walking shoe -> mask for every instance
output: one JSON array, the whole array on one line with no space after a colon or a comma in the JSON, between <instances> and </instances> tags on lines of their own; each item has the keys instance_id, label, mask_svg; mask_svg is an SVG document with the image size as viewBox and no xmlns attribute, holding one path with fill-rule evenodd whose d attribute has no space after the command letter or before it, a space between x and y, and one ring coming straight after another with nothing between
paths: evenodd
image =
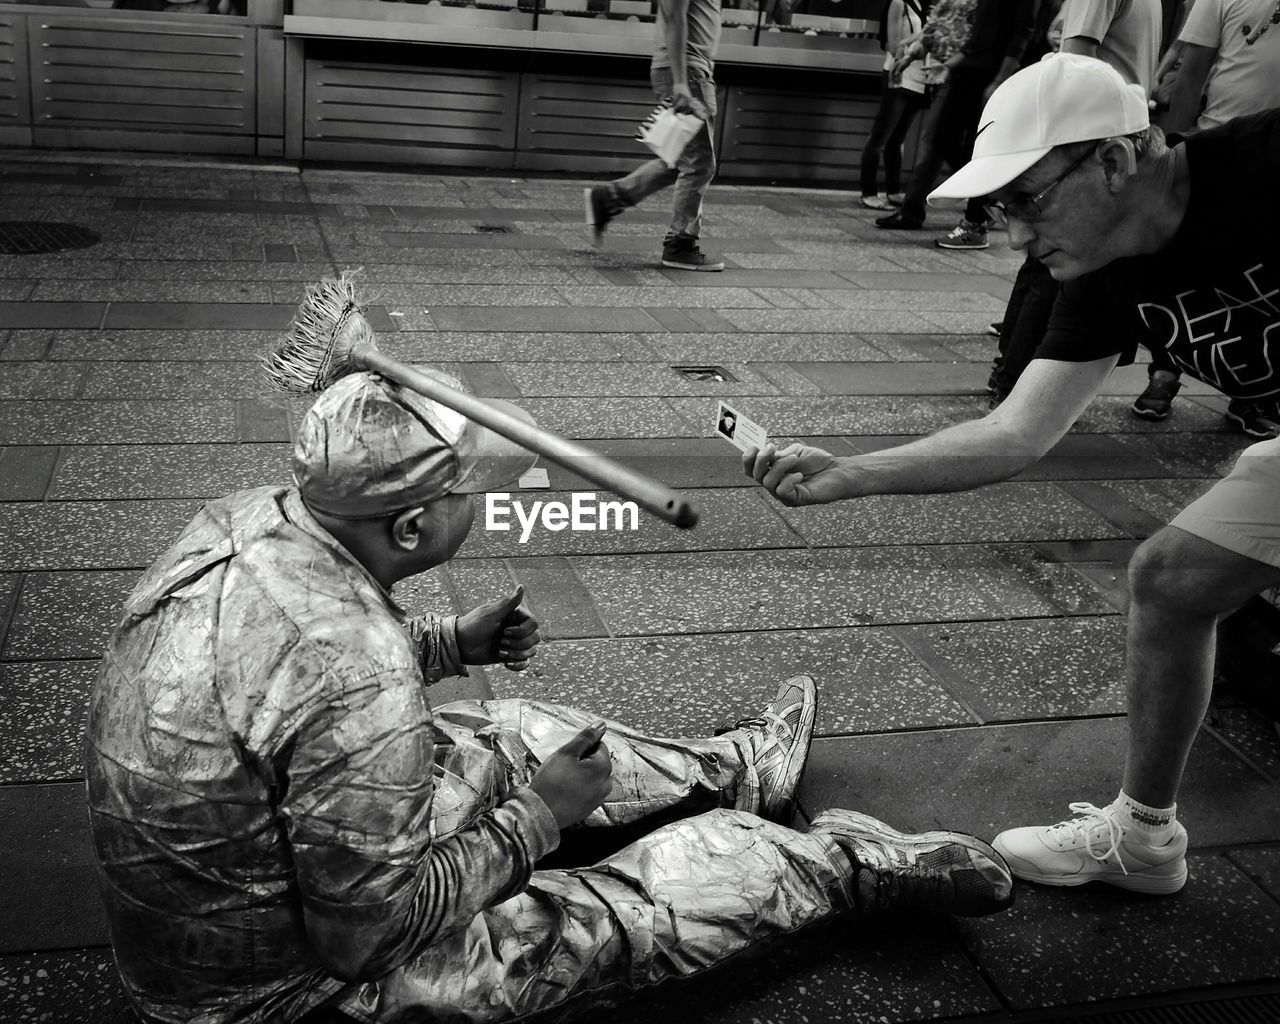
<instances>
[{"instance_id":1,"label":"walking shoe","mask_svg":"<svg viewBox=\"0 0 1280 1024\"><path fill-rule=\"evenodd\" d=\"M781 682L773 701L760 716L739 721L734 728L748 732L755 754L754 765L759 781L759 816L788 826L794 817L795 798L808 756L816 713L816 689L813 679L806 675L798 675Z\"/></svg>"},{"instance_id":2,"label":"walking shoe","mask_svg":"<svg viewBox=\"0 0 1280 1024\"><path fill-rule=\"evenodd\" d=\"M1260 439L1271 439L1280 436L1280 422L1277 422L1277 411L1274 407L1232 398L1223 414L1248 436Z\"/></svg>"},{"instance_id":3,"label":"walking shoe","mask_svg":"<svg viewBox=\"0 0 1280 1024\"><path fill-rule=\"evenodd\" d=\"M962 250L970 250L985 249L989 247L987 228L984 224L975 224L963 218L959 224L948 233L934 241L937 246L945 249Z\"/></svg>"},{"instance_id":4,"label":"walking shoe","mask_svg":"<svg viewBox=\"0 0 1280 1024\"><path fill-rule=\"evenodd\" d=\"M1178 822L1173 837L1162 845L1151 845L1140 831L1126 828L1117 820L1118 809L1081 802L1068 805L1076 817L1048 827L1022 827L1001 832L994 841L994 848L1007 860L1016 878L1047 885L1072 887L1099 880L1130 891L1154 895L1173 894L1182 888L1188 876L1185 859L1187 832Z\"/></svg>"},{"instance_id":5,"label":"walking shoe","mask_svg":"<svg viewBox=\"0 0 1280 1024\"><path fill-rule=\"evenodd\" d=\"M1131 408L1134 415L1146 419L1158 421L1166 419L1171 414L1171 404L1181 388L1180 376L1164 371L1158 371L1151 377L1147 387L1142 394L1135 399Z\"/></svg>"},{"instance_id":6,"label":"walking shoe","mask_svg":"<svg viewBox=\"0 0 1280 1024\"><path fill-rule=\"evenodd\" d=\"M681 240L664 244L661 262L662 266L677 269L696 271L718 272L723 270L725 265L723 260L706 254L701 251L696 240Z\"/></svg>"},{"instance_id":7,"label":"walking shoe","mask_svg":"<svg viewBox=\"0 0 1280 1024\"><path fill-rule=\"evenodd\" d=\"M890 205L896 207L901 207L905 201L905 193L900 192L894 193L886 193L885 198Z\"/></svg>"},{"instance_id":8,"label":"walking shoe","mask_svg":"<svg viewBox=\"0 0 1280 1024\"><path fill-rule=\"evenodd\" d=\"M883 229L916 230L923 228L924 224L923 218L917 219L906 216L900 208L899 210L887 216L875 220L876 226Z\"/></svg>"},{"instance_id":9,"label":"walking shoe","mask_svg":"<svg viewBox=\"0 0 1280 1024\"><path fill-rule=\"evenodd\" d=\"M904 834L865 814L833 808L815 817L808 832L830 834L851 860L857 876L856 902L860 911L915 907L944 911L963 916L981 916L1007 909L1013 902L1012 877L1002 858L987 843L965 834L946 831Z\"/></svg>"},{"instance_id":10,"label":"walking shoe","mask_svg":"<svg viewBox=\"0 0 1280 1024\"><path fill-rule=\"evenodd\" d=\"M1004 328L1004 321L999 322L993 322L988 325L987 332L988 334L999 338Z\"/></svg>"},{"instance_id":11,"label":"walking shoe","mask_svg":"<svg viewBox=\"0 0 1280 1024\"><path fill-rule=\"evenodd\" d=\"M613 185L609 183L594 186L584 189L584 199L587 225L592 229L593 241L598 245L609 222L625 209Z\"/></svg>"},{"instance_id":12,"label":"walking shoe","mask_svg":"<svg viewBox=\"0 0 1280 1024\"><path fill-rule=\"evenodd\" d=\"M860 205L865 208L881 211L888 210L893 208L889 201L878 194L863 194L860 198Z\"/></svg>"}]
</instances>

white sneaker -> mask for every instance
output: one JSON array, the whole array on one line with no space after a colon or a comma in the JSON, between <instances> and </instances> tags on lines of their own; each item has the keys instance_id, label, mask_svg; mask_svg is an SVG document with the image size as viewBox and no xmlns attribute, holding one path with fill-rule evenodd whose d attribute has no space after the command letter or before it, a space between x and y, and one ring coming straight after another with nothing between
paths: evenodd
<instances>
[{"instance_id":1,"label":"white sneaker","mask_svg":"<svg viewBox=\"0 0 1280 1024\"><path fill-rule=\"evenodd\" d=\"M1025 827L1006 830L996 837L992 845L1005 858L1015 878L1047 885L1074 886L1100 880L1127 890L1154 895L1172 894L1180 890L1186 882L1187 831L1176 821L1174 836L1162 845L1151 845L1138 830L1127 829L1117 820L1118 808L1101 808L1082 802L1068 805L1076 817L1048 827Z\"/></svg>"}]
</instances>

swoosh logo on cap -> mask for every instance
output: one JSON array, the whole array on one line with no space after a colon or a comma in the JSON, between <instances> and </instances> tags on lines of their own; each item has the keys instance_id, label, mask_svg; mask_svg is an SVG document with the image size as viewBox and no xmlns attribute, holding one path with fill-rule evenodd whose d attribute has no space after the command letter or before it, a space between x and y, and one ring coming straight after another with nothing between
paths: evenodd
<instances>
[{"instance_id":1,"label":"swoosh logo on cap","mask_svg":"<svg viewBox=\"0 0 1280 1024\"><path fill-rule=\"evenodd\" d=\"M974 137L975 139L979 136L994 124L994 120L988 122L984 125L979 128Z\"/></svg>"}]
</instances>

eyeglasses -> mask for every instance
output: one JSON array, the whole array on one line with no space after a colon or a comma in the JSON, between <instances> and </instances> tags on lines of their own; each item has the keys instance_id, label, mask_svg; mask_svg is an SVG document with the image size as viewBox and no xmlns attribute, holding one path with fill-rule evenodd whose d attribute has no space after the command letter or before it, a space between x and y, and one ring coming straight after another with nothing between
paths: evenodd
<instances>
[{"instance_id":1,"label":"eyeglasses","mask_svg":"<svg viewBox=\"0 0 1280 1024\"><path fill-rule=\"evenodd\" d=\"M1096 151L1092 148L1071 164L1067 169L1036 195L1004 202L993 200L984 203L984 208L989 217L1004 225L1012 218L1027 223L1037 220L1043 213L1042 202L1048 194L1081 166Z\"/></svg>"}]
</instances>

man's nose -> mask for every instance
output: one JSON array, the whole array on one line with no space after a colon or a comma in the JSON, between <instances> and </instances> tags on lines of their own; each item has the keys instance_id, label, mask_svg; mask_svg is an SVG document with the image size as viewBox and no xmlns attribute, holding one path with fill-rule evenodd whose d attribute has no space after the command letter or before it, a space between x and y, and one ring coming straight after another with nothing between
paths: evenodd
<instances>
[{"instance_id":1,"label":"man's nose","mask_svg":"<svg viewBox=\"0 0 1280 1024\"><path fill-rule=\"evenodd\" d=\"M1023 251L1037 235L1034 228L1029 224L1015 217L1008 217L1007 222L1007 228L1010 248L1016 251Z\"/></svg>"}]
</instances>

